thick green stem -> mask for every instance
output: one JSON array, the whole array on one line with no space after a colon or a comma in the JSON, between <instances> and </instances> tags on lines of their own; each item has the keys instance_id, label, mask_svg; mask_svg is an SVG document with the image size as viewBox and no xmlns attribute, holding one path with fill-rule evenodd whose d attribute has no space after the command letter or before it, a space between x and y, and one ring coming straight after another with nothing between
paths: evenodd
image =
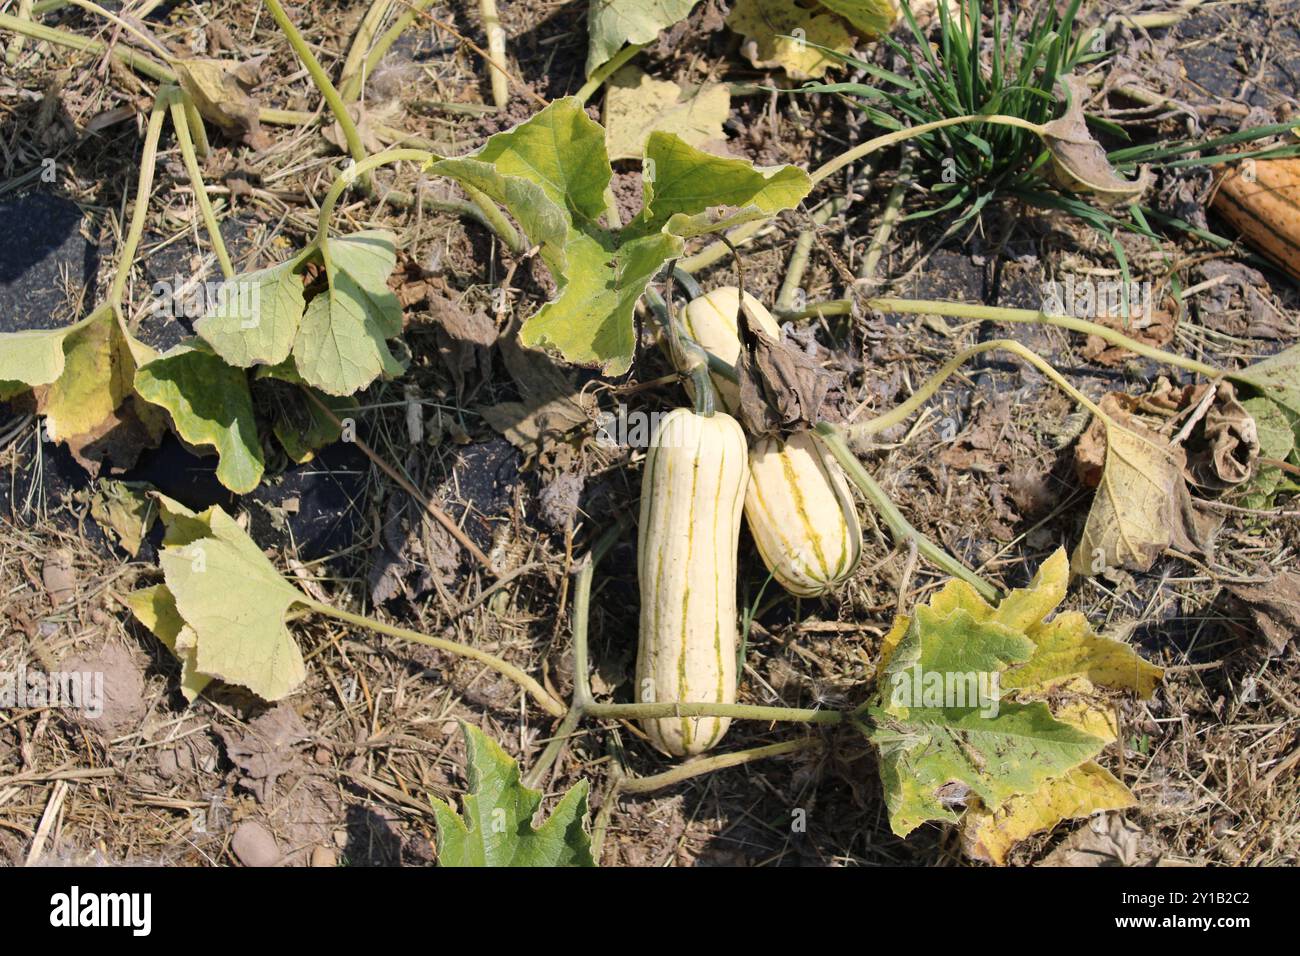
<instances>
[{"instance_id":1,"label":"thick green stem","mask_svg":"<svg viewBox=\"0 0 1300 956\"><path fill-rule=\"evenodd\" d=\"M816 749L821 746L821 741L813 736L694 760L658 774L637 778L623 777L619 783L619 791L623 794L642 794L665 788L704 774L745 764L767 758Z\"/></svg>"},{"instance_id":2,"label":"thick green stem","mask_svg":"<svg viewBox=\"0 0 1300 956\"><path fill-rule=\"evenodd\" d=\"M358 99L366 77L365 62L371 43L393 4L393 0L373 0L354 36L340 73L339 92L344 101L349 103Z\"/></svg>"},{"instance_id":3,"label":"thick green stem","mask_svg":"<svg viewBox=\"0 0 1300 956\"><path fill-rule=\"evenodd\" d=\"M913 158L909 151L904 150L905 154L899 165L897 179L888 197L879 227L865 254L864 260L858 274L860 279L869 283L874 281L876 269L888 243L901 210L902 202L912 172Z\"/></svg>"},{"instance_id":4,"label":"thick green stem","mask_svg":"<svg viewBox=\"0 0 1300 956\"><path fill-rule=\"evenodd\" d=\"M540 786L543 777L558 758L584 716L584 708L575 700L536 762L522 778L523 785L532 788Z\"/></svg>"},{"instance_id":5,"label":"thick green stem","mask_svg":"<svg viewBox=\"0 0 1300 956\"><path fill-rule=\"evenodd\" d=\"M227 280L234 279L235 271L219 229L219 225L207 192L190 133L189 114L183 101L179 96L172 96L170 106L171 115L177 138L200 212L204 221L211 245L219 261L223 277Z\"/></svg>"},{"instance_id":6,"label":"thick green stem","mask_svg":"<svg viewBox=\"0 0 1300 956\"><path fill-rule=\"evenodd\" d=\"M934 395L948 377L973 356L987 351L1000 350L1012 352L1034 365L1081 405L1102 418L1107 418L1100 408L1071 384L1049 363L1019 342L1002 339L978 343L956 354L906 400L885 414L860 424L846 427L846 431L857 439L877 434L906 420Z\"/></svg>"},{"instance_id":7,"label":"thick green stem","mask_svg":"<svg viewBox=\"0 0 1300 956\"><path fill-rule=\"evenodd\" d=\"M940 300L871 297L861 300L867 307L886 312L909 314L928 314L985 321L1046 325L1063 328L1083 334L1094 335L1113 345L1162 363L1185 369L1208 378L1216 378L1224 374L1223 370L1211 365L1150 346L1136 340L1115 329L1089 320L1028 309L1000 307ZM793 319L822 315L848 315L853 313L853 302L846 299L836 299L814 304L785 316Z\"/></svg>"},{"instance_id":8,"label":"thick green stem","mask_svg":"<svg viewBox=\"0 0 1300 956\"><path fill-rule=\"evenodd\" d=\"M942 570L967 582L988 601L995 602L1001 598L999 590L967 567L941 547L912 526L901 513L883 489L867 471L849 448L840 427L827 422L820 422L815 431L849 477L859 488L886 523L897 541L914 541L918 552Z\"/></svg>"},{"instance_id":9,"label":"thick green stem","mask_svg":"<svg viewBox=\"0 0 1300 956\"><path fill-rule=\"evenodd\" d=\"M480 212L482 219L513 254L522 256L527 250L527 243L518 233L505 215L492 199L470 184L461 181L460 186L467 196Z\"/></svg>"},{"instance_id":10,"label":"thick green stem","mask_svg":"<svg viewBox=\"0 0 1300 956\"><path fill-rule=\"evenodd\" d=\"M594 70L588 79L575 94L576 99L583 104L594 94L609 77L629 61L647 45L645 44L629 44L616 53L611 59Z\"/></svg>"},{"instance_id":11,"label":"thick green stem","mask_svg":"<svg viewBox=\"0 0 1300 956\"><path fill-rule=\"evenodd\" d=\"M536 680L515 666L491 654L457 642L429 636L416 631L388 624L357 614L345 611L324 603L304 598L302 603L315 612L386 635L432 647L436 649L477 661L519 685L548 713L556 717L563 717L567 714L564 705L547 692Z\"/></svg>"},{"instance_id":12,"label":"thick green stem","mask_svg":"<svg viewBox=\"0 0 1300 956\"><path fill-rule=\"evenodd\" d=\"M506 33L500 21L496 0L479 0L479 7L487 42L488 56L484 59L488 67L491 92L495 106L499 109L506 108L509 100L509 85L506 46Z\"/></svg>"},{"instance_id":13,"label":"thick green stem","mask_svg":"<svg viewBox=\"0 0 1300 956\"><path fill-rule=\"evenodd\" d=\"M776 707L708 702L658 702L654 703L592 703L584 709L588 716L609 719L640 720L685 717L715 717L824 724L836 724L841 722L844 715L837 710Z\"/></svg>"},{"instance_id":14,"label":"thick green stem","mask_svg":"<svg viewBox=\"0 0 1300 956\"><path fill-rule=\"evenodd\" d=\"M278 0L263 0L277 24L284 33L295 53L308 71L314 84L322 95L343 132L350 154L359 167L367 154L356 126L346 104L301 34L289 18Z\"/></svg>"},{"instance_id":15,"label":"thick green stem","mask_svg":"<svg viewBox=\"0 0 1300 956\"><path fill-rule=\"evenodd\" d=\"M426 150L410 149L394 149L363 158L347 169L336 178L322 202L318 216L318 230L316 242L321 245L329 236L329 222L336 205L343 192L359 179L380 166L403 161L426 163L438 157Z\"/></svg>"},{"instance_id":16,"label":"thick green stem","mask_svg":"<svg viewBox=\"0 0 1300 956\"><path fill-rule=\"evenodd\" d=\"M81 37L72 33L8 14L0 13L0 27L34 39L99 55L109 52L113 57L134 70L161 82L176 82L176 74L165 65L144 54L120 44L115 44L111 47L100 41Z\"/></svg>"},{"instance_id":17,"label":"thick green stem","mask_svg":"<svg viewBox=\"0 0 1300 956\"><path fill-rule=\"evenodd\" d=\"M144 232L156 165L157 151L163 125L170 104L178 94L175 87L163 87L156 97L151 112L140 161L135 200L131 223L120 254L120 260L109 291L108 300L115 305L120 305L139 244Z\"/></svg>"}]
</instances>

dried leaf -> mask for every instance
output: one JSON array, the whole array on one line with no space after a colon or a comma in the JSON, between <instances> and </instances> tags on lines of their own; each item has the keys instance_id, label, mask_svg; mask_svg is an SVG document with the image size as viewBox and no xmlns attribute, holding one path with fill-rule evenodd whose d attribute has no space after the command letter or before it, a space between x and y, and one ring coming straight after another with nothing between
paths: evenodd
<instances>
[{"instance_id":1,"label":"dried leaf","mask_svg":"<svg viewBox=\"0 0 1300 956\"><path fill-rule=\"evenodd\" d=\"M1296 633L1300 633L1300 573L1288 570L1279 572L1268 584L1233 584L1228 586L1228 590L1245 608L1250 615L1259 634L1266 642L1273 657L1281 654Z\"/></svg>"},{"instance_id":2,"label":"dried leaf","mask_svg":"<svg viewBox=\"0 0 1300 956\"><path fill-rule=\"evenodd\" d=\"M491 427L531 458L540 456L553 457L554 446L568 442L571 431L588 426L595 409L594 399L589 395L580 393L572 376L543 353L521 347L516 335L508 334L500 340L501 354L523 400L481 407L480 412Z\"/></svg>"},{"instance_id":3,"label":"dried leaf","mask_svg":"<svg viewBox=\"0 0 1300 956\"><path fill-rule=\"evenodd\" d=\"M260 127L259 105L246 91L256 80L256 60L248 63L200 58L179 58L171 61L182 87L202 116L228 135L245 142L255 150L268 149L272 142Z\"/></svg>"},{"instance_id":4,"label":"dried leaf","mask_svg":"<svg viewBox=\"0 0 1300 956\"><path fill-rule=\"evenodd\" d=\"M99 480L90 498L91 515L101 527L115 536L120 546L133 557L137 556L142 543L158 517L158 507L152 495L153 486L142 482Z\"/></svg>"},{"instance_id":5,"label":"dried leaf","mask_svg":"<svg viewBox=\"0 0 1300 956\"><path fill-rule=\"evenodd\" d=\"M723 127L730 110L729 88L723 83L709 83L688 94L675 82L653 78L634 65L629 65L616 73L606 83L603 120L610 160L639 159L643 154L649 135L654 131L673 133L690 145L707 149L712 144L725 144L726 136Z\"/></svg>"},{"instance_id":6,"label":"dried leaf","mask_svg":"<svg viewBox=\"0 0 1300 956\"><path fill-rule=\"evenodd\" d=\"M1093 503L1071 565L1073 573L1086 576L1121 569L1146 571L1163 550L1171 546L1187 552L1206 553L1208 533L1191 500L1183 474L1187 456L1181 447L1176 448L1129 412L1133 399L1112 393L1104 397L1099 405L1105 417L1100 419L1105 435L1104 463Z\"/></svg>"},{"instance_id":7,"label":"dried leaf","mask_svg":"<svg viewBox=\"0 0 1300 956\"><path fill-rule=\"evenodd\" d=\"M852 53L854 45L853 38L843 19L806 0L737 0L727 20L727 26L743 37L741 52L758 69L782 68L791 79L811 79L823 76L838 61L817 47L823 47L844 54ZM796 39L801 29L804 43Z\"/></svg>"},{"instance_id":8,"label":"dried leaf","mask_svg":"<svg viewBox=\"0 0 1300 956\"><path fill-rule=\"evenodd\" d=\"M1043 126L1042 137L1051 157L1051 178L1059 186L1070 191L1091 194L1099 204L1106 206L1137 200L1150 184L1149 170L1143 169L1137 181L1126 180L1111 167L1105 151L1088 130L1083 105L1090 91L1085 81L1074 77L1065 77L1070 96L1066 114Z\"/></svg>"},{"instance_id":9,"label":"dried leaf","mask_svg":"<svg viewBox=\"0 0 1300 956\"><path fill-rule=\"evenodd\" d=\"M813 426L820 418L831 381L829 376L802 350L767 334L760 317L746 299L740 304L743 320L739 325L742 348L736 370L739 381L740 406L737 414L748 432L755 437L766 435L784 435Z\"/></svg>"}]
</instances>

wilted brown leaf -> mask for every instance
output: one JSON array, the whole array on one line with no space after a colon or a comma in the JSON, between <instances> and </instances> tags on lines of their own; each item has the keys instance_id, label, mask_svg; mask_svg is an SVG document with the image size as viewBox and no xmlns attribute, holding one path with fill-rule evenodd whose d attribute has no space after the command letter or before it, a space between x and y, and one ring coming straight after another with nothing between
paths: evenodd
<instances>
[{"instance_id":1,"label":"wilted brown leaf","mask_svg":"<svg viewBox=\"0 0 1300 956\"><path fill-rule=\"evenodd\" d=\"M589 395L580 393L572 377L558 366L544 353L522 347L512 330L500 339L500 348L506 365L521 394L521 401L499 403L478 409L488 424L530 458L543 458L548 465L556 462L558 449L566 443L571 432L588 424L595 409L594 399Z\"/></svg>"},{"instance_id":2,"label":"wilted brown leaf","mask_svg":"<svg viewBox=\"0 0 1300 956\"><path fill-rule=\"evenodd\" d=\"M1073 573L1086 576L1118 569L1146 571L1164 549L1172 546L1191 553L1206 553L1208 530L1196 512L1183 475L1187 457L1181 447L1175 447L1128 411L1134 399L1113 393L1104 397L1099 406L1107 419L1100 422L1105 438L1104 463L1083 534L1070 562ZM1079 441L1089 455L1095 453L1096 431ZM1087 459L1077 462L1083 471L1089 464Z\"/></svg>"},{"instance_id":3,"label":"wilted brown leaf","mask_svg":"<svg viewBox=\"0 0 1300 956\"><path fill-rule=\"evenodd\" d=\"M243 141L256 150L267 149L272 143L260 127L258 103L246 91L256 83L259 61L244 62L199 58L181 58L172 61L181 85L203 117L229 135Z\"/></svg>"},{"instance_id":4,"label":"wilted brown leaf","mask_svg":"<svg viewBox=\"0 0 1300 956\"><path fill-rule=\"evenodd\" d=\"M1271 654L1275 656L1283 652L1294 635L1300 631L1300 573L1292 571L1283 571L1267 584L1244 584L1230 585L1228 589L1249 613L1258 632L1268 644Z\"/></svg>"},{"instance_id":5,"label":"wilted brown leaf","mask_svg":"<svg viewBox=\"0 0 1300 956\"><path fill-rule=\"evenodd\" d=\"M739 381L740 405L737 416L752 436L787 434L802 428L811 428L819 419L830 385L830 377L803 351L768 335L747 302L742 301L742 321L739 325L742 348L736 370Z\"/></svg>"},{"instance_id":6,"label":"wilted brown leaf","mask_svg":"<svg viewBox=\"0 0 1300 956\"><path fill-rule=\"evenodd\" d=\"M1087 129L1083 105L1091 92L1085 81L1072 77L1066 77L1070 98L1066 113L1043 127L1043 140L1051 156L1051 180L1068 191L1090 194L1102 206L1137 200L1150 184L1149 170L1143 169L1137 181L1126 180L1111 167L1104 149Z\"/></svg>"}]
</instances>

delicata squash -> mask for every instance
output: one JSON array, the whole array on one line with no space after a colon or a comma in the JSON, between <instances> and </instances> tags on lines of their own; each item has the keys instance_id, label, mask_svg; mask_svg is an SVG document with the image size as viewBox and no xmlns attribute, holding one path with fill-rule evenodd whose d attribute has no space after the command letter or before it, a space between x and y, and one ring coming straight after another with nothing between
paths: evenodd
<instances>
[{"instance_id":1,"label":"delicata squash","mask_svg":"<svg viewBox=\"0 0 1300 956\"><path fill-rule=\"evenodd\" d=\"M644 465L638 547L638 576L641 602L640 635L636 673L638 702L735 702L738 630L736 599L738 537L748 475L746 438L735 418L720 412L708 417L682 407L663 416L653 434ZM642 721L642 727L655 745L672 756L696 755L714 746L726 732L731 719L675 717Z\"/></svg>"},{"instance_id":2,"label":"delicata squash","mask_svg":"<svg viewBox=\"0 0 1300 956\"><path fill-rule=\"evenodd\" d=\"M748 455L750 476L745 498L745 516L764 561L776 580L790 592L800 596L816 596L832 590L850 576L860 560L862 548L861 530L856 507L841 469L814 435L808 432L798 432L783 442L774 438L760 438ZM706 350L734 365L740 357L741 344L738 332L740 293L736 287L721 287L691 301L683 311L683 330ZM746 293L745 302L766 333L779 339L779 325L761 303ZM712 377L720 399L730 412L738 405L737 385L716 374Z\"/></svg>"}]
</instances>

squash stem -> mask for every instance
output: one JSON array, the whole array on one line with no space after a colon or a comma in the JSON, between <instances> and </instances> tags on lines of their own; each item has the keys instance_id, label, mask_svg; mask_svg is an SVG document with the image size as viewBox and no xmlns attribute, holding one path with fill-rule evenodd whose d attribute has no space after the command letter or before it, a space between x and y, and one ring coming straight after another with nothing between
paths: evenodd
<instances>
[{"instance_id":1,"label":"squash stem","mask_svg":"<svg viewBox=\"0 0 1300 956\"><path fill-rule=\"evenodd\" d=\"M985 321L1056 326L1082 334L1094 335L1115 346L1162 363L1185 369L1208 378L1216 378L1224 373L1217 367L1144 344L1113 328L1085 319L1028 309L989 306L962 302L882 296L861 300L866 306L880 311L907 314L928 314ZM853 300L837 299L810 305L800 310L778 313L781 319L798 319L824 315L848 315L853 313Z\"/></svg>"},{"instance_id":2,"label":"squash stem","mask_svg":"<svg viewBox=\"0 0 1300 956\"><path fill-rule=\"evenodd\" d=\"M392 625L358 614L352 613L305 597L301 603L315 612L392 637L421 644L456 655L468 658L479 662L519 685L548 713L556 717L566 717L566 708L533 678L515 666L494 655L458 642L432 637L413 630Z\"/></svg>"},{"instance_id":3,"label":"squash stem","mask_svg":"<svg viewBox=\"0 0 1300 956\"><path fill-rule=\"evenodd\" d=\"M344 101L301 34L287 15L279 0L263 0L301 62L308 71L314 84L322 95L343 132L350 154L359 167L367 155L355 122ZM363 184L368 185L368 180L363 180Z\"/></svg>"},{"instance_id":4,"label":"squash stem","mask_svg":"<svg viewBox=\"0 0 1300 956\"><path fill-rule=\"evenodd\" d=\"M652 792L710 772L746 764L757 760L821 748L821 741L815 737L806 737L798 739L697 759L679 765L670 770L649 776L634 778L625 777L620 780L619 791L624 794L636 794Z\"/></svg>"},{"instance_id":5,"label":"squash stem","mask_svg":"<svg viewBox=\"0 0 1300 956\"><path fill-rule=\"evenodd\" d=\"M845 716L839 710L779 707L711 702L670 702L648 703L592 703L586 709L587 715L597 718L632 720L640 720L682 717L726 717L745 719L823 724L839 724Z\"/></svg>"}]
</instances>

